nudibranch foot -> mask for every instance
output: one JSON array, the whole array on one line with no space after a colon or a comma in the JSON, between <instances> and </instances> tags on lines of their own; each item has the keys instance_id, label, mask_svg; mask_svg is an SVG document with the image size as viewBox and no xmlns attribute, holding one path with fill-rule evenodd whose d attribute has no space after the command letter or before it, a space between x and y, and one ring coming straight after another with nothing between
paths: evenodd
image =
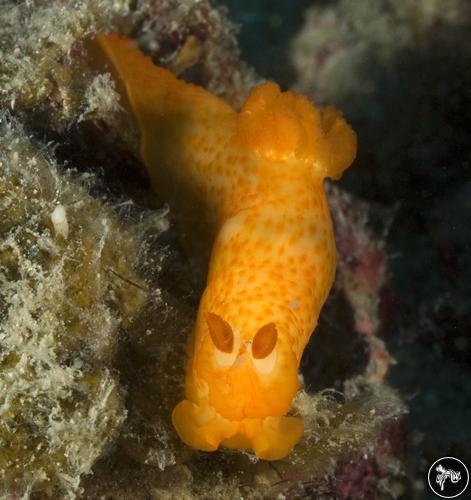
<instances>
[{"instance_id":1,"label":"nudibranch foot","mask_svg":"<svg viewBox=\"0 0 471 500\"><path fill-rule=\"evenodd\" d=\"M258 458L269 460L278 460L288 455L294 446L300 439L304 432L302 420L296 417L276 416L270 416L263 418L249 418L238 421L231 421L221 416L209 405L199 406L185 399L177 405L173 412L172 417L173 424L181 439L189 446L204 451L216 451L220 445L228 448L245 449L252 449Z\"/></svg>"},{"instance_id":2,"label":"nudibranch foot","mask_svg":"<svg viewBox=\"0 0 471 500\"><path fill-rule=\"evenodd\" d=\"M231 448L252 448L258 458L269 460L278 460L287 456L304 434L304 427L301 419L296 417L276 416L271 416L261 419L246 419L240 422L240 430L234 437L224 440L221 444L226 447Z\"/></svg>"},{"instance_id":3,"label":"nudibranch foot","mask_svg":"<svg viewBox=\"0 0 471 500\"><path fill-rule=\"evenodd\" d=\"M182 400L174 409L172 415L172 422L180 438L188 445L194 448L204 451L213 451L217 450L221 442L228 437L237 433L239 425L235 422L231 422L221 416L209 405L199 406L187 400Z\"/></svg>"}]
</instances>

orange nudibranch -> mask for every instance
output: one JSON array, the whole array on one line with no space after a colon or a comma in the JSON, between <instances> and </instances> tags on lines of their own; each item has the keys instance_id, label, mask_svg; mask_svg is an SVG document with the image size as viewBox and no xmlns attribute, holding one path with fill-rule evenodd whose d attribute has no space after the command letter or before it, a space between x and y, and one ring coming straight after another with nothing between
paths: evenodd
<instances>
[{"instance_id":1,"label":"orange nudibranch","mask_svg":"<svg viewBox=\"0 0 471 500\"><path fill-rule=\"evenodd\" d=\"M308 99L293 92L281 92L277 85L269 82L255 86L239 114L224 101L201 88L177 79L172 73L153 64L130 39L112 34L97 36L97 41L115 75L125 90L125 98L140 132L140 153L155 189L169 204L183 228L197 240L207 233L213 240L205 291L201 299L193 331L188 342L186 370L186 398L173 410L172 421L177 432L185 443L199 450L214 451L220 446L252 449L259 458L274 460L286 456L303 435L302 418L287 415L299 386L298 370L303 351L314 328L335 276L336 256L332 223L323 188L324 177L338 178L354 159L356 152L356 134L332 106L319 111Z\"/></svg>"}]
</instances>

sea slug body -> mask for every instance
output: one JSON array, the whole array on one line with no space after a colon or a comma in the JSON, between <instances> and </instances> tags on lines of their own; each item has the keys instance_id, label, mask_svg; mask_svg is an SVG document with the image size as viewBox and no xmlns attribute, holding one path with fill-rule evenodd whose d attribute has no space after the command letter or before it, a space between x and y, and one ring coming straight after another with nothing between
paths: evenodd
<instances>
[{"instance_id":1,"label":"sea slug body","mask_svg":"<svg viewBox=\"0 0 471 500\"><path fill-rule=\"evenodd\" d=\"M356 153L356 134L332 106L319 111L304 97L292 92L282 92L275 83L264 83L254 88L239 114L224 101L201 88L179 80L170 72L154 65L129 39L113 34L98 36L96 40L110 67L123 86L128 106L139 129L141 141L140 152L156 191L167 201L190 240L201 241L206 233L213 241L206 284L187 350L186 379L186 398L175 407L172 416L174 426L184 443L201 450L212 451L221 446L252 449L259 458L273 460L285 457L304 434L301 418L287 415L292 408L292 400L299 388L298 369L303 351L317 323L320 310L330 290L335 275L336 255L332 224L323 188L324 177L338 178L352 162Z\"/></svg>"}]
</instances>

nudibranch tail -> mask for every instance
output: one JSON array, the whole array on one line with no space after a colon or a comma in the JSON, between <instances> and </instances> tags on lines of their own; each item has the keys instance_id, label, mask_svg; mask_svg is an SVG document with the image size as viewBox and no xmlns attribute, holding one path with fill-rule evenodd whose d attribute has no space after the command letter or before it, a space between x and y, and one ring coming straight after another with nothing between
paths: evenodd
<instances>
[{"instance_id":1,"label":"nudibranch tail","mask_svg":"<svg viewBox=\"0 0 471 500\"><path fill-rule=\"evenodd\" d=\"M216 154L233 133L236 113L226 102L200 87L186 83L166 69L156 66L149 57L145 56L134 42L128 38L114 33L107 35L97 35L92 45L97 57L103 57L107 65L106 69L112 73L117 81L119 89L123 89L124 107L131 113L139 131L140 139L140 154L154 188L170 206L173 213L177 218L185 236L182 241L191 258L203 268L208 259L209 250L221 213L225 211L223 187L225 182L218 163L213 161Z\"/></svg>"},{"instance_id":2,"label":"nudibranch tail","mask_svg":"<svg viewBox=\"0 0 471 500\"><path fill-rule=\"evenodd\" d=\"M181 439L190 446L205 451L214 451L220 446L252 449L258 457L273 460L285 457L304 434L301 418L289 415L293 399L300 386L298 374L302 353L317 323L318 317L334 279L336 258L333 229L322 181L326 177L338 178L353 160L356 152L356 135L334 107L319 110L306 98L293 92L284 92L274 83L264 83L254 88L239 115L226 103L203 89L179 80L167 70L157 67L128 39L113 34L96 39L124 90L126 101L140 132L142 159L156 189L164 201L168 202L180 225L200 243L207 232L213 245L205 290L200 302L196 322L188 343L184 400L174 408L172 422Z\"/></svg>"},{"instance_id":3,"label":"nudibranch tail","mask_svg":"<svg viewBox=\"0 0 471 500\"><path fill-rule=\"evenodd\" d=\"M108 35L97 35L94 40L107 59L111 70L125 88L126 98L133 116L138 126L141 138L141 155L147 166L153 165L150 174L162 170L162 165L157 164L160 160L168 162L168 155L172 156L179 147L191 150L196 146L187 137L196 135L193 128L201 129L204 123L216 119L223 120L224 116L234 117L235 111L223 100L198 87L179 80L174 74L163 68L154 65L151 59L143 54L134 42L128 38L113 33Z\"/></svg>"}]
</instances>

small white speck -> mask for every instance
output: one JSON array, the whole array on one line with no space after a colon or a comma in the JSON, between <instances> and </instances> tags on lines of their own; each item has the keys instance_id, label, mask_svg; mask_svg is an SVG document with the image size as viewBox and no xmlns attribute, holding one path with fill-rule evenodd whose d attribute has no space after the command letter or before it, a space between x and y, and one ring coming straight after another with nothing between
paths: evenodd
<instances>
[{"instance_id":1,"label":"small white speck","mask_svg":"<svg viewBox=\"0 0 471 500\"><path fill-rule=\"evenodd\" d=\"M51 220L53 224L55 232L61 236L65 239L67 239L69 230L69 226L68 224L66 211L64 205L57 205L51 214Z\"/></svg>"},{"instance_id":2,"label":"small white speck","mask_svg":"<svg viewBox=\"0 0 471 500\"><path fill-rule=\"evenodd\" d=\"M300 304L300 301L298 300L291 300L293 301L289 302L289 306L291 309L295 309L299 308Z\"/></svg>"}]
</instances>

